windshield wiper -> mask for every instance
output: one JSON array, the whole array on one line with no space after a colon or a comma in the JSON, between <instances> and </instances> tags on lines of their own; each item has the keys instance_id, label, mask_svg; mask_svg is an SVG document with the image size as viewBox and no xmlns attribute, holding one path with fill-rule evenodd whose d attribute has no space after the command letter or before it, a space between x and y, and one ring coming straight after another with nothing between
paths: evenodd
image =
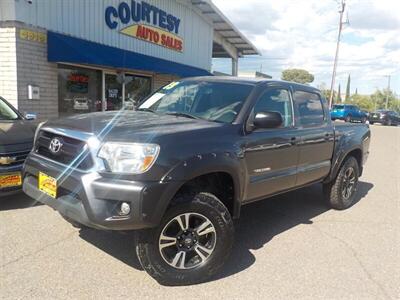
<instances>
[{"instance_id":1,"label":"windshield wiper","mask_svg":"<svg viewBox=\"0 0 400 300\"><path fill-rule=\"evenodd\" d=\"M193 119L201 119L201 118L187 113L181 112L169 112L165 114L169 115L178 116L185 117Z\"/></svg>"}]
</instances>

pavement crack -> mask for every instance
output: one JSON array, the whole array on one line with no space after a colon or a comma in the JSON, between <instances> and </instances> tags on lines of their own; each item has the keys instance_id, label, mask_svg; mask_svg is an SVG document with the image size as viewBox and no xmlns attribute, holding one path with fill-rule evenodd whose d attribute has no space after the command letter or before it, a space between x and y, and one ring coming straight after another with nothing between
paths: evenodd
<instances>
[{"instance_id":1,"label":"pavement crack","mask_svg":"<svg viewBox=\"0 0 400 300\"><path fill-rule=\"evenodd\" d=\"M365 266L361 259L358 256L358 254L356 250L347 242L339 237L322 230L322 229L317 226L312 226L312 227L319 231L322 234L328 237L337 241L346 247L350 251L352 255L359 265L360 267L368 278L368 279L374 283L387 299L391 299L390 295L387 293L385 289L379 281L374 278Z\"/></svg>"},{"instance_id":2,"label":"pavement crack","mask_svg":"<svg viewBox=\"0 0 400 300\"><path fill-rule=\"evenodd\" d=\"M67 236L62 239L56 241L52 243L46 245L40 248L35 251L25 254L19 257L4 264L0 265L0 268L3 268L7 266L15 263L23 259L28 257L33 256L51 247L56 246L69 239L74 236L75 232L76 231L71 231Z\"/></svg>"}]
</instances>

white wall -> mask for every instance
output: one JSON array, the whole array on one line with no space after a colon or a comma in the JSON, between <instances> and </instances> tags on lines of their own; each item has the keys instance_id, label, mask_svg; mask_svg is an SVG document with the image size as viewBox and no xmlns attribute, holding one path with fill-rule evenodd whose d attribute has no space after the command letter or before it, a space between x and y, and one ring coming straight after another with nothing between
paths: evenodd
<instances>
[{"instance_id":1,"label":"white wall","mask_svg":"<svg viewBox=\"0 0 400 300\"><path fill-rule=\"evenodd\" d=\"M105 22L105 7L112 6L118 8L118 3L125 2L130 6L132 0L32 0L32 5L25 0L0 0L0 21L14 20L53 31L70 35L95 42L160 58L208 70L211 69L213 30L212 26L200 15L196 13L191 5L182 0L146 0L147 3L152 4L181 19L179 36L184 39L184 49L183 53L178 52L124 35L119 33L119 30L134 23L122 24L120 21L117 28L113 30L108 27Z\"/></svg>"}]
</instances>

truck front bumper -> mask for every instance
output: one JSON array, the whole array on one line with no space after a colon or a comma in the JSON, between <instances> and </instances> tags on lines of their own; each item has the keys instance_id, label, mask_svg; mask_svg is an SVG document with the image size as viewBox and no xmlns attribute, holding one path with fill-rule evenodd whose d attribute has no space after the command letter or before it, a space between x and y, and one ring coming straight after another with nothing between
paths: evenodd
<instances>
[{"instance_id":1,"label":"truck front bumper","mask_svg":"<svg viewBox=\"0 0 400 300\"><path fill-rule=\"evenodd\" d=\"M26 160L23 172L23 190L26 194L40 202L53 208L66 218L87 226L98 229L115 230L132 230L156 227L159 223L170 201L180 186L182 182L139 182L103 177L98 172L86 172L75 169L70 169L66 166L52 161L32 153ZM39 171L57 179L57 198L51 197L38 189L38 177ZM124 216L120 214L121 203L129 203L131 209L129 214Z\"/></svg>"}]
</instances>

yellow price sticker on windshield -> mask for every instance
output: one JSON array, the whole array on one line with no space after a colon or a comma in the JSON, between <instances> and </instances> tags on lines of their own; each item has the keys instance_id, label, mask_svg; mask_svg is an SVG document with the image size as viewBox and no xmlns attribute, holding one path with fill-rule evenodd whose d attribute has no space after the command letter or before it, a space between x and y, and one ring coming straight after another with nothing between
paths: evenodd
<instances>
[{"instance_id":1,"label":"yellow price sticker on windshield","mask_svg":"<svg viewBox=\"0 0 400 300\"><path fill-rule=\"evenodd\" d=\"M178 86L179 82L171 82L171 83L167 85L162 89L167 90L174 88L177 84Z\"/></svg>"}]
</instances>

